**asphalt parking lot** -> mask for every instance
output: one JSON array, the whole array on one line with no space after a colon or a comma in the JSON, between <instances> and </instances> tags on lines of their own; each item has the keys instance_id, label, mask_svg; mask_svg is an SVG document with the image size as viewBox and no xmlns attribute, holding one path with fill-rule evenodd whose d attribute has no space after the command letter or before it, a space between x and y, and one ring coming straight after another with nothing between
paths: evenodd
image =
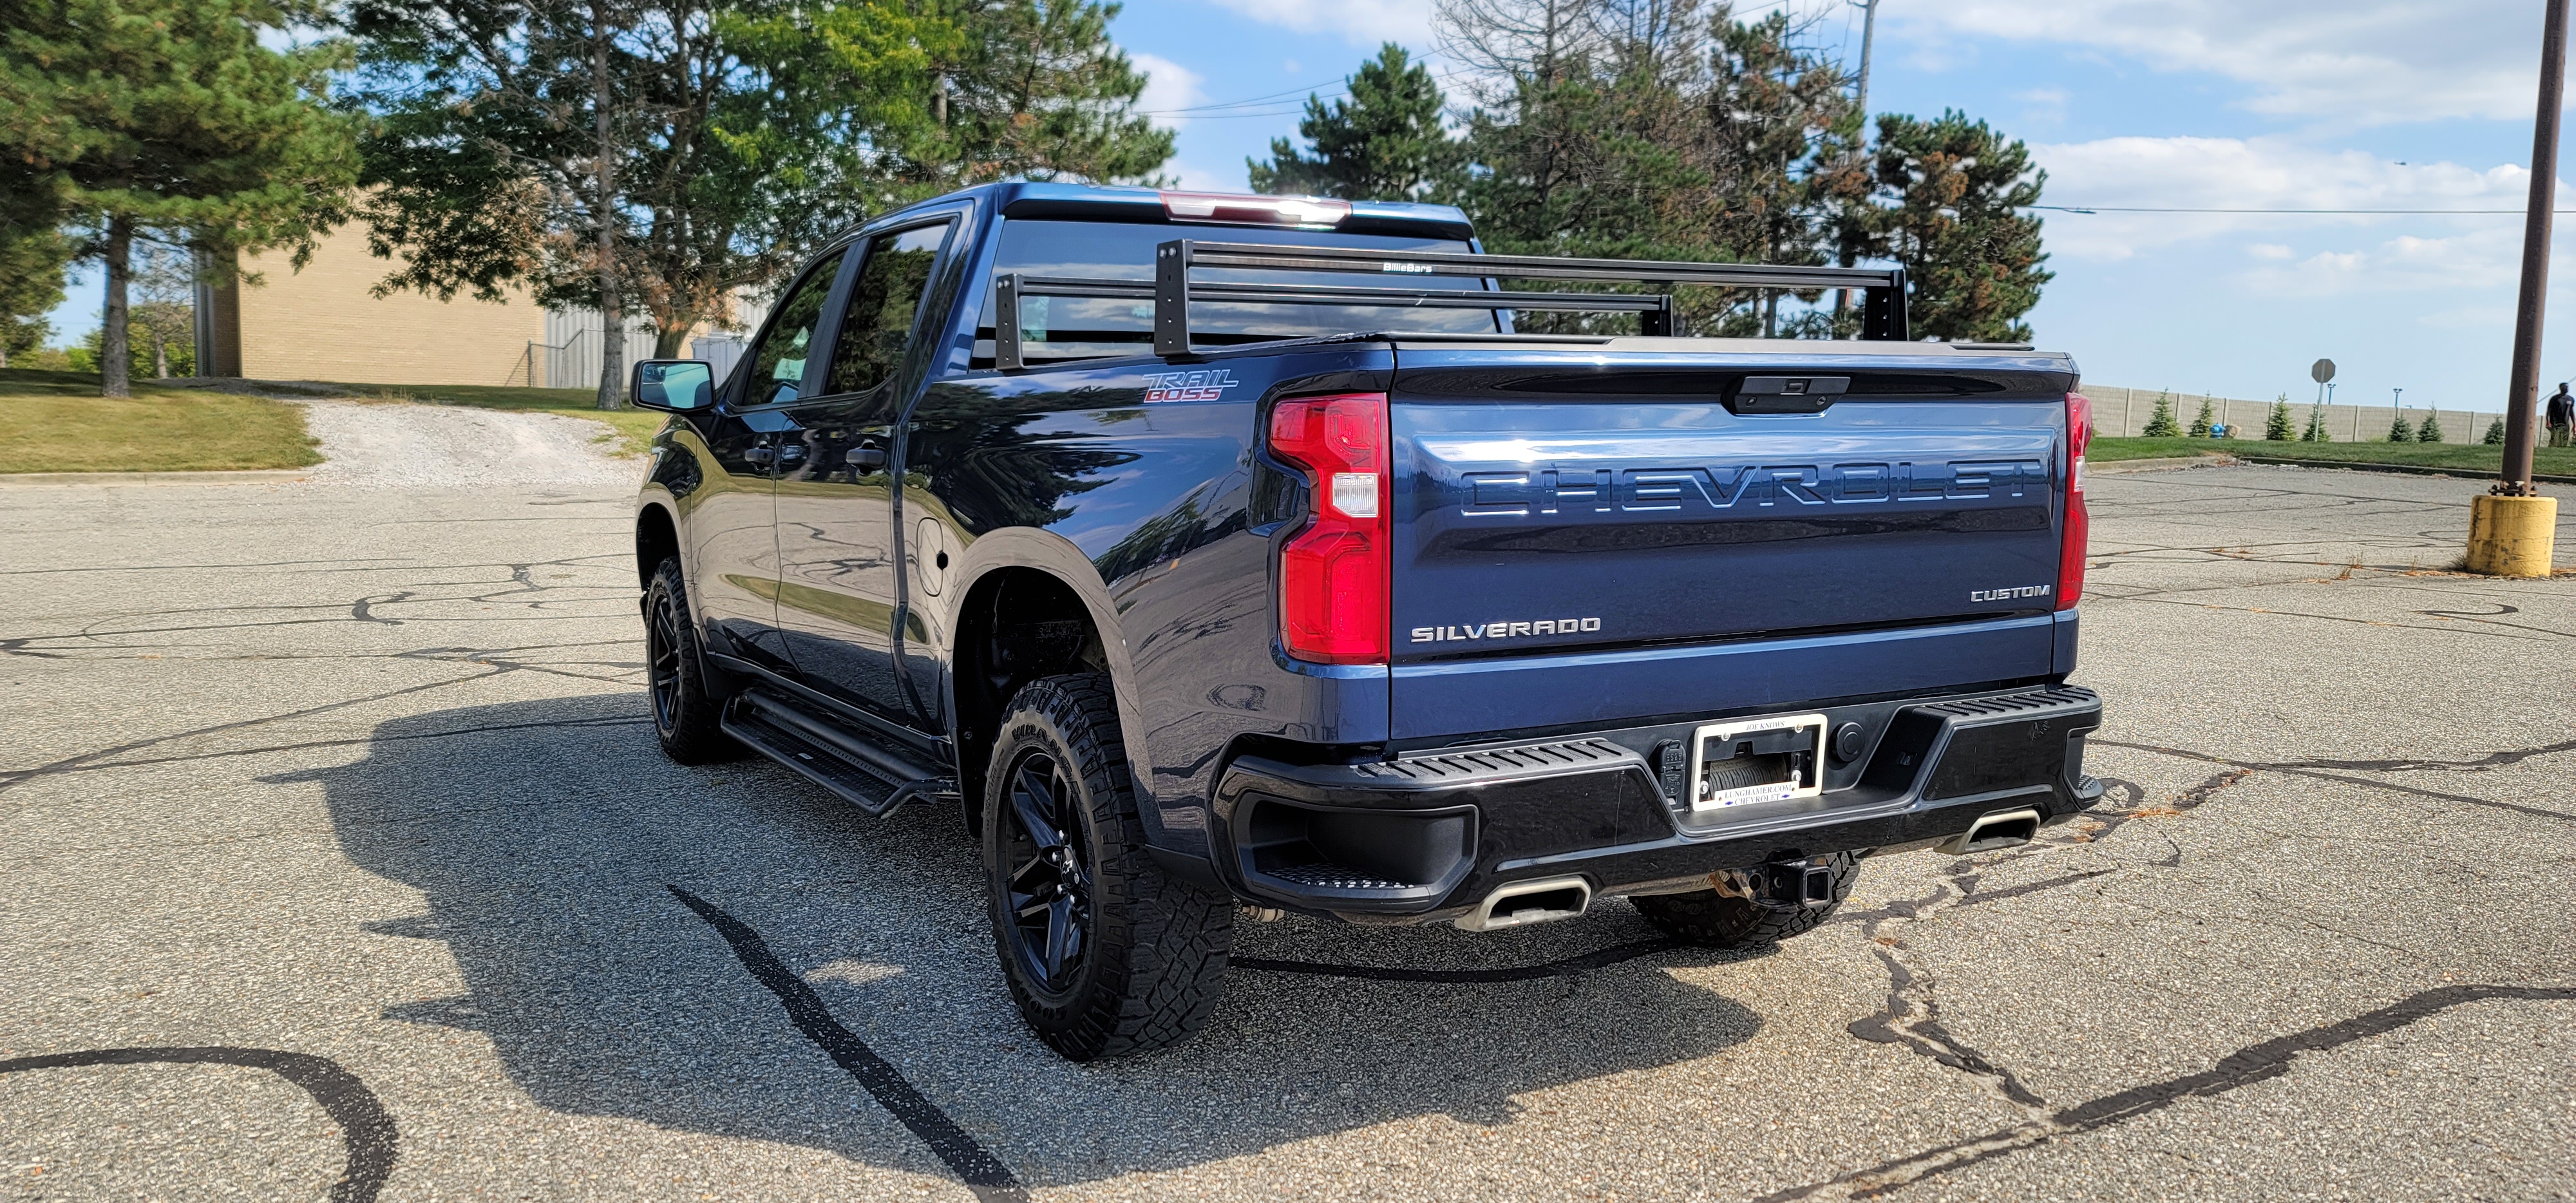
<instances>
[{"instance_id":1,"label":"asphalt parking lot","mask_svg":"<svg viewBox=\"0 0 2576 1203\"><path fill-rule=\"evenodd\" d=\"M586 483L388 490L308 483L13 486L0 493L0 681L10 718L0 762L0 1183L6 1198L1428 1199L2569 1198L2576 1167L2576 577L2511 583L2454 575L2472 481L2250 467L2098 476L2082 682L2109 703L2090 764L2111 786L2098 818L2009 853L1873 858L1849 907L1825 929L1754 955L1674 949L1619 901L1574 922L1496 933L1242 922L1228 1000L1195 1041L1155 1057L1066 1065L1021 1029L993 962L971 850L952 815L915 808L878 822L759 762L682 769L657 754L647 725L624 488Z\"/></svg>"}]
</instances>

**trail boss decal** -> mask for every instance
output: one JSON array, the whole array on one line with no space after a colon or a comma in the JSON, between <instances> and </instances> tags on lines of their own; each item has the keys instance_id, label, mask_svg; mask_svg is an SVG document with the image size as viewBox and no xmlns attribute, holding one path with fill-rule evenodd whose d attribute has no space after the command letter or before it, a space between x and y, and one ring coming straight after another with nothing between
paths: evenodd
<instances>
[{"instance_id":1,"label":"trail boss decal","mask_svg":"<svg viewBox=\"0 0 2576 1203\"><path fill-rule=\"evenodd\" d=\"M1236 387L1239 382L1233 378L1229 369L1209 369L1196 371L1150 374L1144 376L1147 387L1143 400L1148 403L1220 400L1226 390Z\"/></svg>"},{"instance_id":2,"label":"trail boss decal","mask_svg":"<svg viewBox=\"0 0 2576 1203\"><path fill-rule=\"evenodd\" d=\"M1534 636L1598 632L1602 624L1598 617L1512 622L1498 621L1475 625L1420 627L1411 629L1410 642L1418 643L1513 638Z\"/></svg>"}]
</instances>

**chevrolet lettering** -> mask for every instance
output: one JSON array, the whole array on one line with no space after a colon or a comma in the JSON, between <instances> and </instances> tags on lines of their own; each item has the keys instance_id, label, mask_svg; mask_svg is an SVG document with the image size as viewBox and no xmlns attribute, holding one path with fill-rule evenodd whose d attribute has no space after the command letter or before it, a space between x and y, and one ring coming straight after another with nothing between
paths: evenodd
<instances>
[{"instance_id":1,"label":"chevrolet lettering","mask_svg":"<svg viewBox=\"0 0 2576 1203\"><path fill-rule=\"evenodd\" d=\"M1383 201L1237 196L1021 181L983 185L895 211L831 240L791 278L723 380L689 360L638 364L635 402L664 412L632 526L654 735L683 764L760 755L803 781L774 800L834 839L874 837L826 813L942 807L979 865L992 949L1021 1018L1050 1048L1078 1061L1145 1051L1214 1025L1234 1038L1274 1016L1221 999L1240 911L1352 920L1361 941L1388 924L1444 923L1472 932L1584 919L1596 902L1622 898L1601 938L1638 919L1702 948L1758 947L1822 925L1879 853L2010 848L2095 806L2104 789L2083 767L2102 702L2073 684L2088 522L2081 477L2090 414L2070 358L2014 346L1916 341L1904 270L1486 256L1459 209ZM1841 341L1715 337L1765 289L1848 298L1858 337ZM1566 1040L1563 998L1528 1007L1451 990L1431 1013L1540 1042ZM1674 300L1686 288L1735 307L1710 316Z\"/></svg>"}]
</instances>

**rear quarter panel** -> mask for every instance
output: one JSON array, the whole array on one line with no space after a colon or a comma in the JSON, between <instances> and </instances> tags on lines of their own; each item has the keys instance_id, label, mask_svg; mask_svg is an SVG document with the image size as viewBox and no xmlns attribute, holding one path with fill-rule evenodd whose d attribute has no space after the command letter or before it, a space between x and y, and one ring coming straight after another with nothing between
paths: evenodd
<instances>
[{"instance_id":1,"label":"rear quarter panel","mask_svg":"<svg viewBox=\"0 0 2576 1203\"><path fill-rule=\"evenodd\" d=\"M1257 512L1255 481L1265 470L1254 439L1265 399L1280 394L1385 388L1393 358L1385 347L1338 347L1266 355L1221 356L1196 366L1137 360L1009 375L971 374L935 384L915 411L905 437L907 538L915 548L953 548L951 568L939 576L917 570L916 611L924 616L923 651L953 648L964 600L982 575L1010 567L1038 567L1067 580L1100 618L1119 692L1130 757L1166 846L1193 847L1213 774L1224 751L1247 734L1328 745L1384 741L1387 669L1295 665L1275 655L1270 563L1276 523Z\"/></svg>"}]
</instances>

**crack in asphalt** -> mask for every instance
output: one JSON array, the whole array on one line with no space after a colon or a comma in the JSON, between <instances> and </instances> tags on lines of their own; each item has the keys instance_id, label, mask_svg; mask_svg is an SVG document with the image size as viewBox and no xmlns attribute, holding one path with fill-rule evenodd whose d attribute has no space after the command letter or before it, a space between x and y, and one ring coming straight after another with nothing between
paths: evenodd
<instances>
[{"instance_id":1,"label":"crack in asphalt","mask_svg":"<svg viewBox=\"0 0 2576 1203\"><path fill-rule=\"evenodd\" d=\"M2297 761L2273 762L2243 761L2196 751L2094 737L2088 742L2222 765L2253 772L2274 772L2342 783L2562 821L2576 821L2576 813L2572 813L2370 779L2325 771ZM2523 758L2563 750L2576 750L2576 742L2520 751ZM2429 761L2427 768L2455 767ZM2493 754L2499 756L2517 755L2509 752ZM2483 767L2501 767L2477 762Z\"/></svg>"},{"instance_id":2,"label":"crack in asphalt","mask_svg":"<svg viewBox=\"0 0 2576 1203\"><path fill-rule=\"evenodd\" d=\"M372 1203L386 1183L398 1154L398 1131L388 1112L362 1080L336 1062L316 1055L269 1049L211 1046L203 1047L133 1047L76 1051L0 1060L0 1074L49 1069L157 1064L221 1064L268 1070L307 1092L339 1128L345 1150L345 1165L329 1196L333 1203Z\"/></svg>"},{"instance_id":3,"label":"crack in asphalt","mask_svg":"<svg viewBox=\"0 0 2576 1203\"><path fill-rule=\"evenodd\" d=\"M1027 1203L1027 1190L1005 1164L907 1081L900 1071L835 1018L818 993L779 959L755 929L675 884L665 886L674 897L715 929L751 976L778 999L792 1023L961 1178L979 1200Z\"/></svg>"},{"instance_id":4,"label":"crack in asphalt","mask_svg":"<svg viewBox=\"0 0 2576 1203\"><path fill-rule=\"evenodd\" d=\"M1835 1192L1845 1199L1873 1198L1930 1178L2056 1140L2116 1125L2195 1098L2213 1098L2287 1074L2300 1056L2336 1050L2407 1026L2451 1008L2485 1001L2576 1001L2576 988L2501 984L2466 984L2430 988L2373 1011L2253 1044L2228 1055L2208 1069L2120 1091L1975 1138L1940 1145L1827 1180L1763 1195L1757 1203L1789 1203Z\"/></svg>"},{"instance_id":5,"label":"crack in asphalt","mask_svg":"<svg viewBox=\"0 0 2576 1203\"><path fill-rule=\"evenodd\" d=\"M1886 1002L1877 1013L1851 1022L1845 1029L1856 1038L1873 1043L1892 1044L1968 1075L2011 1106L2035 1117L2043 1113L2047 1103L2012 1071L1958 1037L1942 1024L1934 974L1888 926L1909 925L1930 919L1961 904L1973 892L1975 867L1963 861L1950 869L1933 894L1910 902L1894 904L1861 922L1861 933L1891 980Z\"/></svg>"}]
</instances>

